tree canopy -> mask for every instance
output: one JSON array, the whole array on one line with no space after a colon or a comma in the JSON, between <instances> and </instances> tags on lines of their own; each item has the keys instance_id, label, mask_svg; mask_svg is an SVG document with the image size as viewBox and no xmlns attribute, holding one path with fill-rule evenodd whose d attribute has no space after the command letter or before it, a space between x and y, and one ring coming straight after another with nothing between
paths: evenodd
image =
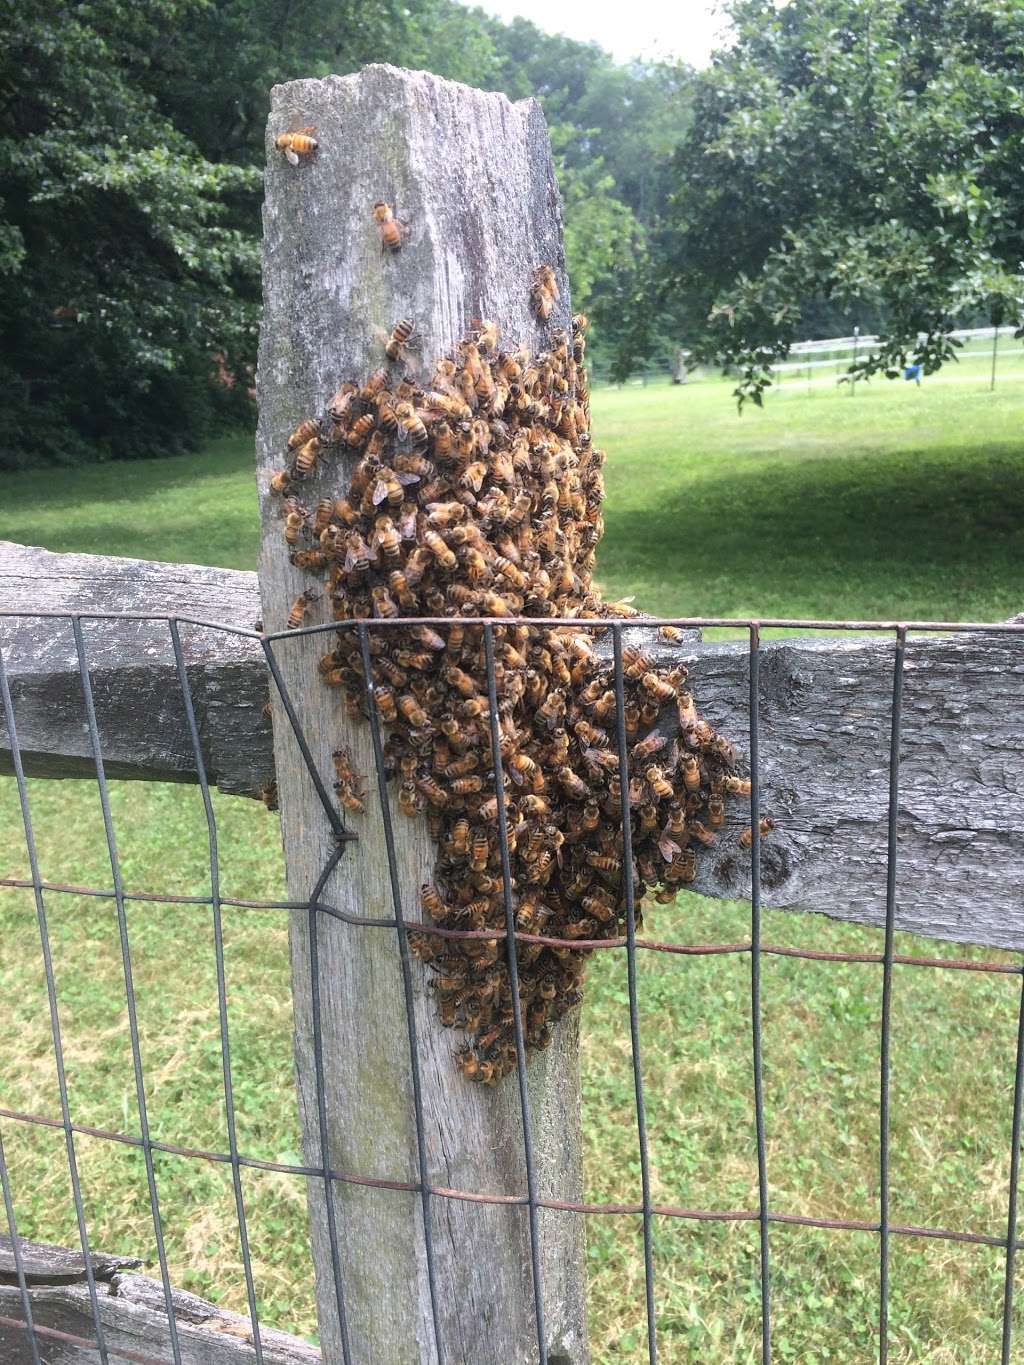
<instances>
[{"instance_id":1,"label":"tree canopy","mask_svg":"<svg viewBox=\"0 0 1024 1365\"><path fill-rule=\"evenodd\" d=\"M31 4L0 0L8 41L0 57L0 281L0 462L9 465L170 452L197 444L219 421L246 420L258 327L260 207L264 128L270 85L294 77L348 72L376 59L420 67L518 97L539 95L553 128L568 224L568 246L578 303L604 317L613 338L644 249L645 228L666 196L672 125L683 105L689 76L656 66L619 67L597 47L548 36L520 19L509 25L449 0L187 0L36 0Z\"/></svg>"},{"instance_id":2,"label":"tree canopy","mask_svg":"<svg viewBox=\"0 0 1024 1365\"><path fill-rule=\"evenodd\" d=\"M967 317L1020 322L1024 289L1024 7L1015 0L738 0L729 6L736 39L697 80L693 122L675 157L667 275L661 286L696 358L725 361L739 372L738 397L761 401L769 365L806 331L808 314L821 302L843 311L865 310L877 319L882 345L857 369L893 375L911 357L931 373L955 353L949 333Z\"/></svg>"},{"instance_id":3,"label":"tree canopy","mask_svg":"<svg viewBox=\"0 0 1024 1365\"><path fill-rule=\"evenodd\" d=\"M723 362L739 374L737 396L761 401L770 366L798 339L853 318L883 335L882 345L860 368L893 373L911 356L933 371L955 352L949 332L964 320L1021 321L1024 247L1024 5L1007 0L727 0L734 35L705 72L658 63L616 64L602 49L442 0L37 0L0 0L8 40L0 56L0 464L166 453L197 444L219 422L247 421L258 325L260 205L264 123L271 84L386 60L541 101L551 129L563 201L574 303L592 316L595 369L614 378L682 342L697 360Z\"/></svg>"}]
</instances>

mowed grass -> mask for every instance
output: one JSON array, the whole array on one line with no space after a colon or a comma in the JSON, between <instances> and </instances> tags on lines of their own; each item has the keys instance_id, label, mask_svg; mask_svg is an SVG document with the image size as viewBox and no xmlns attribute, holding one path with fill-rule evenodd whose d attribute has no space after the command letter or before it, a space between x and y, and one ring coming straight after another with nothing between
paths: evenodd
<instances>
[{"instance_id":1,"label":"mowed grass","mask_svg":"<svg viewBox=\"0 0 1024 1365\"><path fill-rule=\"evenodd\" d=\"M596 392L596 437L609 450L607 528L599 565L604 589L662 613L1003 618L1021 607L1024 388L1009 383L990 396L981 384L875 385L848 398L826 389L787 390L738 420L721 384ZM892 1219L1001 1237L1007 1213L1014 1046L1021 983L1012 976L897 967L893 1006ZM766 1131L771 1207L785 1213L871 1221L877 1216L879 967L767 956L763 964ZM750 981L747 957L639 954L640 1022L654 1201L694 1209L754 1209L758 1200L750 1046ZM257 541L250 443L223 440L199 457L8 479L0 536L59 548L253 567ZM127 915L151 1133L164 1142L227 1151L214 947L209 909L129 901ZM116 912L111 901L50 895L46 900L73 1117L79 1125L139 1133ZM240 1151L257 1158L295 1162L299 1139L292 1075L286 916L277 911L224 910L229 1021ZM652 1231L661 1361L755 1362L761 1353L758 1225L658 1218ZM878 1234L771 1226L774 1345L777 1360L867 1362L877 1357ZM890 1361L941 1364L998 1360L1005 1256L997 1247L893 1237ZM609 951L591 963L583 1024L587 1199L634 1202L640 1193L623 954ZM60 1116L34 902L28 891L0 891L0 996L5 1014L0 1105L11 1111ZM175 1282L244 1312L245 1297L229 1167L158 1153L155 1164L168 1254ZM112 811L128 888L205 895L209 886L205 819L196 792L167 785L112 784ZM261 1317L290 1331L315 1332L303 1179L247 1169L243 1181ZM641 1224L632 1215L587 1220L595 1362L646 1360ZM92 1244L156 1261L144 1167L138 1148L79 1134L76 1145ZM42 873L49 880L109 886L110 872L94 783L28 784ZM61 1132L3 1119L1 1127L21 1233L73 1245L77 1236ZM283 891L277 820L257 804L215 796L224 895L273 898ZM747 907L687 897L649 916L654 933L682 943L739 942L750 934ZM767 911L765 941L836 950L878 951L877 932ZM0 782L0 876L28 875L16 789ZM966 957L972 950L898 936L897 951Z\"/></svg>"},{"instance_id":2,"label":"mowed grass","mask_svg":"<svg viewBox=\"0 0 1024 1365\"><path fill-rule=\"evenodd\" d=\"M724 382L600 389L592 397L595 438L607 451L606 535L599 554L599 579L609 596L634 595L643 609L660 614L751 617L987 619L1021 610L1021 563L1024 558L1024 463L1021 459L1024 384L1013 379L1020 356L1006 356L994 395L966 364L921 386L878 381L855 390L790 385L738 418ZM226 437L198 455L151 462L116 463L68 473L38 472L7 478L0 514L0 537L65 550L254 568L258 533L250 441Z\"/></svg>"}]
</instances>

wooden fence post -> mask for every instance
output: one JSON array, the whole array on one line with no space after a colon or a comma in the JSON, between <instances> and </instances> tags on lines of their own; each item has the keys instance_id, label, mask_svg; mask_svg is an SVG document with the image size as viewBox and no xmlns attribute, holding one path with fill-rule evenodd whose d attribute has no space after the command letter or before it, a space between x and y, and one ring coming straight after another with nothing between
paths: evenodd
<instances>
[{"instance_id":1,"label":"wooden fence post","mask_svg":"<svg viewBox=\"0 0 1024 1365\"><path fill-rule=\"evenodd\" d=\"M266 630L282 629L290 603L309 582L286 558L280 500L268 492L269 478L284 462L286 437L300 420L321 412L341 379L364 377L382 362L381 333L405 316L415 320L425 366L450 350L476 316L496 320L506 346L542 344L528 301L532 271L543 261L556 266L562 294L554 325L570 323L559 204L545 122L535 101L518 103L425 74L376 64L353 76L298 81L274 88L267 137L263 322L259 368L258 478L262 512L261 599ZM583 1220L577 1214L457 1199L332 1180L333 1211L321 1179L310 1180L318 1306L325 1359L331 1365L516 1365L540 1359L530 1236L531 1220L538 1231L545 1345L550 1365L586 1362ZM321 913L312 942L307 912L300 911L291 925L297 1073L307 1161L348 1175L416 1187L421 1179L403 979L396 929L353 926ZM426 1181L433 1186L522 1200L527 1192L521 1105L514 1075L492 1089L466 1083L452 1061L462 1035L440 1027L422 967L411 961ZM368 726L348 719L336 691L319 684L315 663L332 642L323 635L278 642L274 650L313 758L329 787L332 748L347 742L374 795L365 816L346 817L357 834L319 894L321 900L349 915L390 918L394 912ZM577 1019L571 1015L527 1071L538 1196L578 1201L581 1181ZM308 900L335 844L282 706L274 704L275 758L290 895ZM398 889L406 918L419 918L419 887L432 871L435 853L422 821L405 820L395 807ZM295 167L274 147L274 137L296 125L316 125L316 157ZM391 203L409 231L401 251L384 253L370 210L378 199ZM337 455L322 478L335 493L346 483L352 466ZM318 994L322 1056L314 1048L313 977ZM321 488L314 478L302 496L315 503ZM433 1243L434 1275L429 1275L425 1236ZM322 1067L323 1113L318 1108L317 1065Z\"/></svg>"}]
</instances>

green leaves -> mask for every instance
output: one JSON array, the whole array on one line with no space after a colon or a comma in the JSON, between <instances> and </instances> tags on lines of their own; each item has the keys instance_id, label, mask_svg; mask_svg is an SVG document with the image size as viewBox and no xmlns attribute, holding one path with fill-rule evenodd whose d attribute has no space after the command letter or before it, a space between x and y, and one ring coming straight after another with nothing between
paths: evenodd
<instances>
[{"instance_id":1,"label":"green leaves","mask_svg":"<svg viewBox=\"0 0 1024 1365\"><path fill-rule=\"evenodd\" d=\"M875 360L861 360L858 373L885 372L913 354L931 371L953 354L947 333L965 318L1020 317L1024 290L1024 197L1017 168L1024 145L1024 102L1017 84L1024 33L1024 11L1015 0L793 0L779 10L765 0L733 0L736 45L720 54L698 87L694 125L674 162L678 185L670 210L674 286L685 300L687 343L700 359L719 361L739 372L738 400L759 402L767 385L767 364L785 355L797 332L802 304L817 297L880 317L884 341Z\"/></svg>"},{"instance_id":2,"label":"green leaves","mask_svg":"<svg viewBox=\"0 0 1024 1365\"><path fill-rule=\"evenodd\" d=\"M258 300L258 248L244 200L254 201L261 181L257 168L208 160L163 111L149 80L173 28L179 30L208 7L193 0L148 0L128 8L105 0L87 5L4 6L12 38L0 62L0 157L6 196L0 208L0 267L10 282L0 298L0 321L13 373L5 384L2 463L73 459L95 453L114 455L182 449L196 443L220 417L238 419L247 406L246 384L226 385L220 367L237 376L253 356Z\"/></svg>"}]
</instances>

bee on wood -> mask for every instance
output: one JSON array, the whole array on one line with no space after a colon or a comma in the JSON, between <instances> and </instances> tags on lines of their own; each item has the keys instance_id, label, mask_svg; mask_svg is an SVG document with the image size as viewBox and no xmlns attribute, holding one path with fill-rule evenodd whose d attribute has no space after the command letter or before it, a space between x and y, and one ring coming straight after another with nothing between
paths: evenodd
<instances>
[{"instance_id":1,"label":"bee on wood","mask_svg":"<svg viewBox=\"0 0 1024 1365\"><path fill-rule=\"evenodd\" d=\"M415 334L415 322L411 319L405 318L398 321L394 326L385 344L385 353L390 361L395 362L401 360L409 348Z\"/></svg>"},{"instance_id":2,"label":"bee on wood","mask_svg":"<svg viewBox=\"0 0 1024 1365\"><path fill-rule=\"evenodd\" d=\"M319 594L314 591L308 590L302 593L294 600L288 614L285 627L290 630L301 628L311 607L319 598Z\"/></svg>"},{"instance_id":3,"label":"bee on wood","mask_svg":"<svg viewBox=\"0 0 1024 1365\"><path fill-rule=\"evenodd\" d=\"M275 148L283 154L290 165L297 167L302 159L311 159L317 151L319 143L313 135L316 130L315 125L310 125L297 130L290 130L278 135L275 140Z\"/></svg>"},{"instance_id":4,"label":"bee on wood","mask_svg":"<svg viewBox=\"0 0 1024 1365\"><path fill-rule=\"evenodd\" d=\"M345 432L345 442L351 447L357 449L365 446L376 425L376 418L372 411L359 416Z\"/></svg>"},{"instance_id":5,"label":"bee on wood","mask_svg":"<svg viewBox=\"0 0 1024 1365\"><path fill-rule=\"evenodd\" d=\"M559 296L559 291L554 270L550 265L540 265L535 272L530 292L530 302L532 310L540 320L547 321Z\"/></svg>"},{"instance_id":6,"label":"bee on wood","mask_svg":"<svg viewBox=\"0 0 1024 1365\"><path fill-rule=\"evenodd\" d=\"M416 408L409 402L402 402L395 410L395 415L408 441L415 447L422 447L427 445L429 441L429 434L425 425Z\"/></svg>"},{"instance_id":7,"label":"bee on wood","mask_svg":"<svg viewBox=\"0 0 1024 1365\"><path fill-rule=\"evenodd\" d=\"M390 205L384 201L377 201L372 207L372 216L381 239L382 251L396 252L401 248L406 232L405 226L396 218Z\"/></svg>"},{"instance_id":8,"label":"bee on wood","mask_svg":"<svg viewBox=\"0 0 1024 1365\"><path fill-rule=\"evenodd\" d=\"M477 346L484 351L491 352L496 352L499 338L499 329L496 323L489 320L473 319L471 326Z\"/></svg>"},{"instance_id":9,"label":"bee on wood","mask_svg":"<svg viewBox=\"0 0 1024 1365\"><path fill-rule=\"evenodd\" d=\"M284 531L284 538L287 544L294 546L298 544L302 534L307 529L307 513L301 504L294 504L286 511Z\"/></svg>"},{"instance_id":10,"label":"bee on wood","mask_svg":"<svg viewBox=\"0 0 1024 1365\"><path fill-rule=\"evenodd\" d=\"M373 605L373 613L377 618L390 619L396 617L399 613L399 608L392 598L387 588L382 585L375 585L371 590L371 597Z\"/></svg>"},{"instance_id":11,"label":"bee on wood","mask_svg":"<svg viewBox=\"0 0 1024 1365\"><path fill-rule=\"evenodd\" d=\"M298 425L288 438L288 449L293 450L311 440L318 440L321 434L320 423L315 419L307 419Z\"/></svg>"},{"instance_id":12,"label":"bee on wood","mask_svg":"<svg viewBox=\"0 0 1024 1365\"><path fill-rule=\"evenodd\" d=\"M759 822L759 832L761 841L765 840L774 828L774 821L769 817L762 817ZM753 834L752 827L747 826L741 833L738 840L741 847L750 849L753 844Z\"/></svg>"},{"instance_id":13,"label":"bee on wood","mask_svg":"<svg viewBox=\"0 0 1024 1365\"><path fill-rule=\"evenodd\" d=\"M320 572L328 566L329 556L321 549L305 549L293 551L289 558L291 563L296 567L312 572Z\"/></svg>"}]
</instances>

